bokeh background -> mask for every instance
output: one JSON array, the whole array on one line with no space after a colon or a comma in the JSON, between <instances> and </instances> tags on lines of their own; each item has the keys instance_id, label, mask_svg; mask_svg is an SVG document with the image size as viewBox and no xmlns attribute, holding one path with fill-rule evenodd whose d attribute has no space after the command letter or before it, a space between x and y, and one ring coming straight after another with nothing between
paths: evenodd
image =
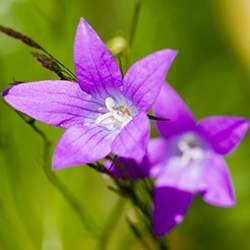
<instances>
[{"instance_id":1,"label":"bokeh background","mask_svg":"<svg viewBox=\"0 0 250 250\"><path fill-rule=\"evenodd\" d=\"M53 186L44 173L42 166L43 162L43 143L40 137L12 110L0 99L0 250L34 250L123 249L144 249L130 231L126 221L127 216L134 217L129 202L121 200L106 187L112 184L108 179L85 166L65 169L54 173L74 195L102 230L102 237L97 238L86 229L75 212L59 191ZM198 119L212 115L238 115L250 118L250 2L246 0L188 0L143 0L131 55L131 63L154 51L164 48L176 48L179 52L167 75L167 81L174 86L192 110ZM31 37L45 48L64 64L73 70L73 62L72 53L75 31L81 15L91 24L106 43L118 35L128 39L133 12L136 0L9 0L0 0L0 23ZM228 209L213 207L204 202L197 196L183 223L174 229L168 236L169 247L173 250L208 250L237 249L246 250L250 249L250 160L249 156L250 138L249 133L238 149L226 159L229 164L237 199L237 206ZM57 78L54 74L41 67L30 54L31 48L0 33L0 91L4 91L14 79L18 81L32 81ZM39 128L44 131L54 147L63 130L38 123Z\"/></svg>"}]
</instances>

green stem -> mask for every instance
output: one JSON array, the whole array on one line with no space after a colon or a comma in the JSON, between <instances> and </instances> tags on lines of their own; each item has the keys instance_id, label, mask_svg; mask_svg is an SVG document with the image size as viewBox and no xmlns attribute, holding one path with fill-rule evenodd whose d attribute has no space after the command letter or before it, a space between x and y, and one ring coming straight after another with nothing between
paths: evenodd
<instances>
[{"instance_id":1,"label":"green stem","mask_svg":"<svg viewBox=\"0 0 250 250\"><path fill-rule=\"evenodd\" d=\"M129 47L132 48L134 40L136 30L138 22L140 12L143 0L136 0L136 4L135 6L133 15L130 29L129 43Z\"/></svg>"},{"instance_id":2,"label":"green stem","mask_svg":"<svg viewBox=\"0 0 250 250\"><path fill-rule=\"evenodd\" d=\"M119 179L113 178L118 190L113 190L129 199L135 208L135 212L137 213L138 223L134 224L128 220L129 225L131 229L136 236L144 247L148 240L151 239L151 242L154 243L155 249L163 250L167 250L168 248L165 238L157 238L154 233L152 226L152 211L151 213L152 195L153 183L151 179L147 180L143 180L139 183L128 179ZM149 245L147 249L150 249Z\"/></svg>"},{"instance_id":3,"label":"green stem","mask_svg":"<svg viewBox=\"0 0 250 250\"><path fill-rule=\"evenodd\" d=\"M134 41L137 25L139 18L140 11L143 0L136 0L135 6L134 9L130 26L128 34L128 49L125 55L124 54L123 65L123 69L124 69L123 73L126 72L129 66L129 59L132 49ZM121 63L120 61L120 65L121 67Z\"/></svg>"},{"instance_id":4,"label":"green stem","mask_svg":"<svg viewBox=\"0 0 250 250\"><path fill-rule=\"evenodd\" d=\"M108 218L104 228L103 233L100 238L99 245L99 250L102 250L109 249L107 245L108 245L108 238L109 240L111 235L115 230L115 226L116 226L120 216L121 216L121 212L124 207L124 203L125 203L124 199L121 197L119 197L118 200L110 214L109 218Z\"/></svg>"},{"instance_id":5,"label":"green stem","mask_svg":"<svg viewBox=\"0 0 250 250\"><path fill-rule=\"evenodd\" d=\"M98 237L99 235L100 228L99 228L91 217L87 212L83 206L82 206L71 192L56 176L51 170L50 167L50 149L50 143L45 133L36 126L35 121L36 120L28 118L21 114L22 113L17 112L22 119L31 126L31 127L42 139L44 144L43 153L43 169L45 173L46 176L50 182L63 196L69 203L79 217L83 224L86 229L91 233L93 237Z\"/></svg>"},{"instance_id":6,"label":"green stem","mask_svg":"<svg viewBox=\"0 0 250 250\"><path fill-rule=\"evenodd\" d=\"M133 223L128 219L127 218L127 222L129 226L133 232L134 234L140 241L145 250L152 250L145 238L144 236L138 228L139 227L136 227L134 223Z\"/></svg>"}]
</instances>

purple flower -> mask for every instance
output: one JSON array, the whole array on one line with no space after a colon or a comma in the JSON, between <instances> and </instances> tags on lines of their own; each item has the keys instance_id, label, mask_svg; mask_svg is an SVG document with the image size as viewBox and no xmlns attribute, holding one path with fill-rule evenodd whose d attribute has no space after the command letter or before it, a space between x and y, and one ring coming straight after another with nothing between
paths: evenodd
<instances>
[{"instance_id":1,"label":"purple flower","mask_svg":"<svg viewBox=\"0 0 250 250\"><path fill-rule=\"evenodd\" d=\"M243 117L225 116L215 116L206 118L196 123L192 114L181 98L177 94L167 83L162 88L154 108L154 115L161 117L166 117L171 120L167 122L157 122L157 127L162 137L151 140L148 151L152 166L149 173L156 178L154 195L153 226L157 236L162 236L176 225L182 221L195 193L200 193L203 199L212 205L224 207L233 206L235 203L234 192L226 162L222 156L232 152L237 146L243 138L249 127L249 121Z\"/></svg>"},{"instance_id":2,"label":"purple flower","mask_svg":"<svg viewBox=\"0 0 250 250\"><path fill-rule=\"evenodd\" d=\"M123 79L121 73L113 56L99 37L82 17L77 29L74 46L74 63L78 84L72 82L59 80L51 80L36 82L32 82L16 85L3 92L4 98L11 106L35 119L51 125L58 126L66 129L56 147L53 158L52 168L56 169L93 162L99 160L108 155L111 151L115 154L123 157L142 158L145 153L149 134L150 123L146 113L150 109L158 94L168 69L177 52L169 49L158 51L147 56L130 67Z\"/></svg>"},{"instance_id":3,"label":"purple flower","mask_svg":"<svg viewBox=\"0 0 250 250\"><path fill-rule=\"evenodd\" d=\"M159 96L155 104L154 113L157 117L170 118L170 122L158 121L157 126L163 137L156 138L149 140L147 149L148 153L143 159L139 161L133 159L119 158L111 170L118 178L122 178L126 177L135 180L150 177L155 177L155 185L153 202L154 204L153 216L152 220L155 233L158 237L162 236L183 220L185 214L188 208L191 203L195 193L200 193L205 201L213 205L224 207L233 206L235 203L234 193L226 163L222 156L233 151L243 138L249 127L249 120L241 117L233 117L225 116L209 117L196 124L193 116L183 101L169 85L165 84L162 88ZM112 161L106 161L105 166L109 168Z\"/></svg>"}]
</instances>

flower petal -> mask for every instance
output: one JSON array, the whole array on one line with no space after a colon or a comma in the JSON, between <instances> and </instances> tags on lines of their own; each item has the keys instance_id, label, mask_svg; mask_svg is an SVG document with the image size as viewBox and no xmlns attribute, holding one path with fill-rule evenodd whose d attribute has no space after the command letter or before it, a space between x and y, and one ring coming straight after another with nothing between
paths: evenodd
<instances>
[{"instance_id":1,"label":"flower petal","mask_svg":"<svg viewBox=\"0 0 250 250\"><path fill-rule=\"evenodd\" d=\"M146 154L146 150L148 139L149 141L150 125L149 120L147 116L144 112L140 112L122 129L113 142L112 145L111 149L113 153L121 157L137 159L140 160Z\"/></svg>"},{"instance_id":2,"label":"flower petal","mask_svg":"<svg viewBox=\"0 0 250 250\"><path fill-rule=\"evenodd\" d=\"M155 101L156 98L162 85L165 80L166 74L171 64L177 53L177 51L166 49L164 50L158 51L147 56L133 64L129 69L124 78L124 95L129 99L141 110L147 112L151 107Z\"/></svg>"},{"instance_id":3,"label":"flower petal","mask_svg":"<svg viewBox=\"0 0 250 250\"><path fill-rule=\"evenodd\" d=\"M161 162L152 167L150 172L152 176L153 175L158 174L157 178L157 182L159 186L166 186L176 188L185 191L195 193L199 191L199 181L202 170L202 165L193 163L194 164L190 163L190 164L185 166L181 165L180 160L175 156L166 156L167 160Z\"/></svg>"},{"instance_id":4,"label":"flower petal","mask_svg":"<svg viewBox=\"0 0 250 250\"><path fill-rule=\"evenodd\" d=\"M173 227L182 222L191 202L193 197L192 193L179 190L178 189L161 186L160 187L156 186L155 188L153 200L154 204L153 215L153 226L156 236L160 237L170 231Z\"/></svg>"},{"instance_id":5,"label":"flower petal","mask_svg":"<svg viewBox=\"0 0 250 250\"><path fill-rule=\"evenodd\" d=\"M242 117L218 116L209 117L199 122L198 127L199 132L210 141L216 152L220 154L227 154L233 151L238 145L243 138L247 131L249 127L249 120Z\"/></svg>"},{"instance_id":6,"label":"flower petal","mask_svg":"<svg viewBox=\"0 0 250 250\"><path fill-rule=\"evenodd\" d=\"M169 84L164 84L156 101L154 107L154 115L158 117L167 118L171 121L157 121L156 124L159 131L164 137L169 138L178 134L186 131L195 129L195 122L194 118L192 114L181 98Z\"/></svg>"},{"instance_id":7,"label":"flower petal","mask_svg":"<svg viewBox=\"0 0 250 250\"><path fill-rule=\"evenodd\" d=\"M114 58L110 52L97 34L87 22L82 17L79 23L76 34L74 46L74 53L75 69L78 81L82 89L86 92L90 94L99 93L99 89L110 89L108 88L117 89L121 89L122 85L122 78L121 73L117 64Z\"/></svg>"},{"instance_id":8,"label":"flower petal","mask_svg":"<svg viewBox=\"0 0 250 250\"><path fill-rule=\"evenodd\" d=\"M128 178L134 180L145 178L149 177L149 164L147 158L148 157L143 157L143 159L139 162L136 161L132 159L120 157L115 162L115 163L111 169L110 168L111 164L112 166L112 162L113 161L109 160L104 163L104 166L108 169L118 178Z\"/></svg>"},{"instance_id":9,"label":"flower petal","mask_svg":"<svg viewBox=\"0 0 250 250\"><path fill-rule=\"evenodd\" d=\"M203 174L200 179L200 189L205 191L200 192L205 201L215 206L226 207L235 205L235 199L233 187L227 165L224 159L220 155L213 153L207 160L205 164Z\"/></svg>"},{"instance_id":10,"label":"flower petal","mask_svg":"<svg viewBox=\"0 0 250 250\"><path fill-rule=\"evenodd\" d=\"M93 162L101 159L110 153L110 151L112 140L110 134L106 131L94 126L90 127L85 127L80 125L76 125L69 128L65 132L59 141L56 147L53 157L53 169L58 169L73 166L80 165Z\"/></svg>"},{"instance_id":11,"label":"flower petal","mask_svg":"<svg viewBox=\"0 0 250 250\"><path fill-rule=\"evenodd\" d=\"M159 138L154 138L149 140L148 147L148 157L150 158L150 162L154 164L156 164L163 161L165 159L168 152L169 143L166 139L162 137L157 137Z\"/></svg>"},{"instance_id":12,"label":"flower petal","mask_svg":"<svg viewBox=\"0 0 250 250\"><path fill-rule=\"evenodd\" d=\"M50 81L30 82L16 85L4 91L3 96L8 103L16 109L38 120L51 125L60 126L67 128L75 124L84 121L82 120L94 119L97 114L94 110L99 111L96 103L91 101L91 96L83 92L80 88L78 84L67 81L59 81Z\"/></svg>"},{"instance_id":13,"label":"flower petal","mask_svg":"<svg viewBox=\"0 0 250 250\"><path fill-rule=\"evenodd\" d=\"M170 151L169 145L169 141L162 137L157 137L159 138L154 138L149 140L148 147L147 146L148 153L147 155L149 159L150 165L150 176L155 177L160 173L165 166L165 163L168 157L168 155Z\"/></svg>"}]
</instances>

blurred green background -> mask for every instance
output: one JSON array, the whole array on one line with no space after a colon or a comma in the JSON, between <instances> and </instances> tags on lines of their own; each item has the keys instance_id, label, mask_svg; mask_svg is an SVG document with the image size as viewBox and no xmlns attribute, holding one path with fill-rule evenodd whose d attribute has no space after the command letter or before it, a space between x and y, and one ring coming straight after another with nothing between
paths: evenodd
<instances>
[{"instance_id":1,"label":"blurred green background","mask_svg":"<svg viewBox=\"0 0 250 250\"><path fill-rule=\"evenodd\" d=\"M106 188L112 184L109 180L87 167L78 167L55 171L56 175L75 196L100 227L103 233L103 237L96 238L84 227L76 213L54 186L49 182L42 169L43 159L43 143L40 137L12 110L0 99L0 250L33 250L123 249L144 249L130 231L126 222L127 216L134 217L128 202L119 200L117 196ZM167 79L177 90L192 110L198 119L212 115L237 115L250 117L250 5L248 1L240 0L188 0L143 0L131 56L132 62L154 51L164 48L177 49L179 52L169 71ZM29 36L39 43L64 64L73 70L72 50L76 27L82 15L95 29L102 39L107 42L118 35L128 38L135 4L135 0L21 0L0 0L0 23ZM235 152L226 158L230 168L237 198L237 205L229 209L213 207L205 203L197 196L183 223L174 229L168 236L169 247L173 250L193 250L250 249L250 164L249 153L250 137L249 133ZM58 79L54 74L41 67L30 54L31 48L0 33L0 91L6 89L13 80L24 81L33 81L45 79ZM38 123L38 125L47 135L54 147L63 130ZM115 216L115 222L110 228L107 221Z\"/></svg>"}]
</instances>

